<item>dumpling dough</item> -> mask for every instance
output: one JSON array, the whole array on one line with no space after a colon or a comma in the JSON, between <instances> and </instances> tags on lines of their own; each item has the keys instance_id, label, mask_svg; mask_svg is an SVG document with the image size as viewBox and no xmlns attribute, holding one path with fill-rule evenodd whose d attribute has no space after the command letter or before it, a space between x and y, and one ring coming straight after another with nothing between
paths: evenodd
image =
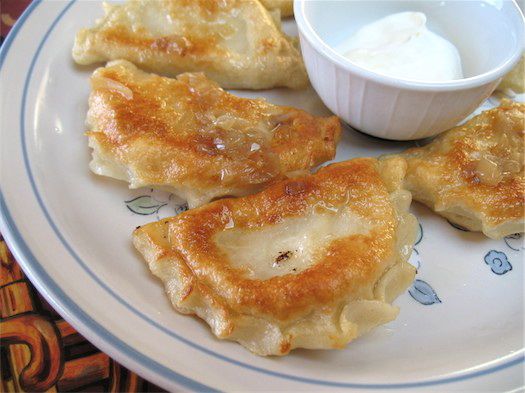
<instances>
[{"instance_id":1,"label":"dumpling dough","mask_svg":"<svg viewBox=\"0 0 525 393\"><path fill-rule=\"evenodd\" d=\"M521 58L514 68L507 74L503 78L497 89L501 91L505 91L506 89L510 89L514 91L514 93L519 94L525 93L525 54L523 54Z\"/></svg>"},{"instance_id":2,"label":"dumpling dough","mask_svg":"<svg viewBox=\"0 0 525 393\"><path fill-rule=\"evenodd\" d=\"M202 72L225 88L262 89L283 86L297 88L307 85L307 76L297 42L284 35L270 13L256 0L130 0L122 5L104 4L105 15L93 28L80 30L76 36L72 57L78 64L90 64L109 60L126 59L144 69L169 76L175 76L183 72Z\"/></svg>"},{"instance_id":3,"label":"dumpling dough","mask_svg":"<svg viewBox=\"0 0 525 393\"><path fill-rule=\"evenodd\" d=\"M482 231L486 236L496 239L515 233L524 232L524 160L525 104L505 101L499 107L484 112L462 125L447 131L425 147L409 149L402 154L409 164L404 186L412 193L414 200L422 202L450 221L472 231Z\"/></svg>"},{"instance_id":4,"label":"dumpling dough","mask_svg":"<svg viewBox=\"0 0 525 393\"><path fill-rule=\"evenodd\" d=\"M271 182L295 171L307 170L333 158L341 130L338 117L317 118L297 109L272 105L264 100L239 98L226 92L200 73L184 73L173 79L143 72L127 61L115 61L95 71L91 79L92 86L87 117L89 144L93 149L93 158L89 167L97 174L128 181L131 188L146 187L164 188L187 200L191 208L219 197L245 195L258 191Z\"/></svg>"},{"instance_id":5,"label":"dumpling dough","mask_svg":"<svg viewBox=\"0 0 525 393\"><path fill-rule=\"evenodd\" d=\"M272 10L278 9L283 17L293 16L293 0L261 0L261 2L267 9Z\"/></svg>"},{"instance_id":6,"label":"dumpling dough","mask_svg":"<svg viewBox=\"0 0 525 393\"><path fill-rule=\"evenodd\" d=\"M324 167L314 174L281 181L254 195L240 198L222 199L174 217L149 224L136 229L133 234L134 245L144 256L153 274L162 280L173 306L181 313L197 315L206 321L218 338L236 341L258 355L284 355L294 348L326 349L339 348L378 325L386 323L396 318L399 309L390 303L410 285L416 271L407 261L414 243L417 221L408 211L411 199L410 193L399 188L407 165L402 159L394 158L379 162L374 159L357 159Z\"/></svg>"}]
</instances>

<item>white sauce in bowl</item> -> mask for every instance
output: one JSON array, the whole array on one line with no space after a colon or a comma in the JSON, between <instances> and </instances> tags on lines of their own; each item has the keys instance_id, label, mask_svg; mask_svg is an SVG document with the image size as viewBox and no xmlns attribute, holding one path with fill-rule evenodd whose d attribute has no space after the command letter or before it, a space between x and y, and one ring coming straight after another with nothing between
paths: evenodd
<instances>
[{"instance_id":1,"label":"white sauce in bowl","mask_svg":"<svg viewBox=\"0 0 525 393\"><path fill-rule=\"evenodd\" d=\"M398 78L433 82L459 79L463 77L460 55L456 47L450 42L429 30L426 25L426 15L420 12L402 12L388 16L364 26L338 47L340 53L359 66L378 73Z\"/></svg>"}]
</instances>

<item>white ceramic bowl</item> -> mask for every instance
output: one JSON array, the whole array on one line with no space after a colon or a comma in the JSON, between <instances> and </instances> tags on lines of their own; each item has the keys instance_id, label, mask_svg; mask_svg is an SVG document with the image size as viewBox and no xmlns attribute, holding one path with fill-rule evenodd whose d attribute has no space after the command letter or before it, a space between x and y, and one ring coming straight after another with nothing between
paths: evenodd
<instances>
[{"instance_id":1,"label":"white ceramic bowl","mask_svg":"<svg viewBox=\"0 0 525 393\"><path fill-rule=\"evenodd\" d=\"M513 0L458 1L386 1L296 0L294 6L304 60L311 83L328 108L356 129L377 137L395 140L411 140L432 136L452 127L462 120L493 92L503 75L515 65L523 51L524 33L524 22L522 13ZM461 55L465 78L448 82L425 82L400 79L379 74L365 69L351 62L333 49L364 25L393 13L402 11L418 11L426 13L429 28L455 44Z\"/></svg>"}]
</instances>

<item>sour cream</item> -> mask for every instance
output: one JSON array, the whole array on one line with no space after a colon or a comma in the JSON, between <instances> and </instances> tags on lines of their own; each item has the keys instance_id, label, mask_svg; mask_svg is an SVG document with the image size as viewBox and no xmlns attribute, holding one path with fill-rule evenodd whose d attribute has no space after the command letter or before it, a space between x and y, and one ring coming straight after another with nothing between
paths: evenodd
<instances>
[{"instance_id":1,"label":"sour cream","mask_svg":"<svg viewBox=\"0 0 525 393\"><path fill-rule=\"evenodd\" d=\"M456 47L447 40L428 30L426 23L427 19L424 13L418 12L401 12L386 17L364 26L338 47L340 53L359 66L378 73L399 78L432 82L459 79L463 77L460 55Z\"/></svg>"}]
</instances>

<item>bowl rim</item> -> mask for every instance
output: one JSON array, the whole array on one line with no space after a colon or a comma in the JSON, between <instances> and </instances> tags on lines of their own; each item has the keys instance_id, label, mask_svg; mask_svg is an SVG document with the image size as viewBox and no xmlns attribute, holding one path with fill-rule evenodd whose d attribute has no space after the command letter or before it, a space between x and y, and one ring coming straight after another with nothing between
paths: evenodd
<instances>
[{"instance_id":1,"label":"bowl rim","mask_svg":"<svg viewBox=\"0 0 525 393\"><path fill-rule=\"evenodd\" d=\"M336 51L321 38L313 27L308 19L305 15L305 5L311 0L294 0L294 15L301 39L306 39L313 46L316 51L331 62L334 63L346 71L356 74L364 79L370 80L388 86L409 90L442 91L450 91L470 89L485 85L493 82L507 73L516 65L524 52L525 45L517 46L513 54L502 63L496 67L476 76L443 82L430 82L398 78L378 73L367 69L352 62ZM514 0L504 2L511 3L512 10L521 20L521 31L518 32L518 38L522 37L521 42L525 42L525 19L523 13Z\"/></svg>"}]
</instances>

